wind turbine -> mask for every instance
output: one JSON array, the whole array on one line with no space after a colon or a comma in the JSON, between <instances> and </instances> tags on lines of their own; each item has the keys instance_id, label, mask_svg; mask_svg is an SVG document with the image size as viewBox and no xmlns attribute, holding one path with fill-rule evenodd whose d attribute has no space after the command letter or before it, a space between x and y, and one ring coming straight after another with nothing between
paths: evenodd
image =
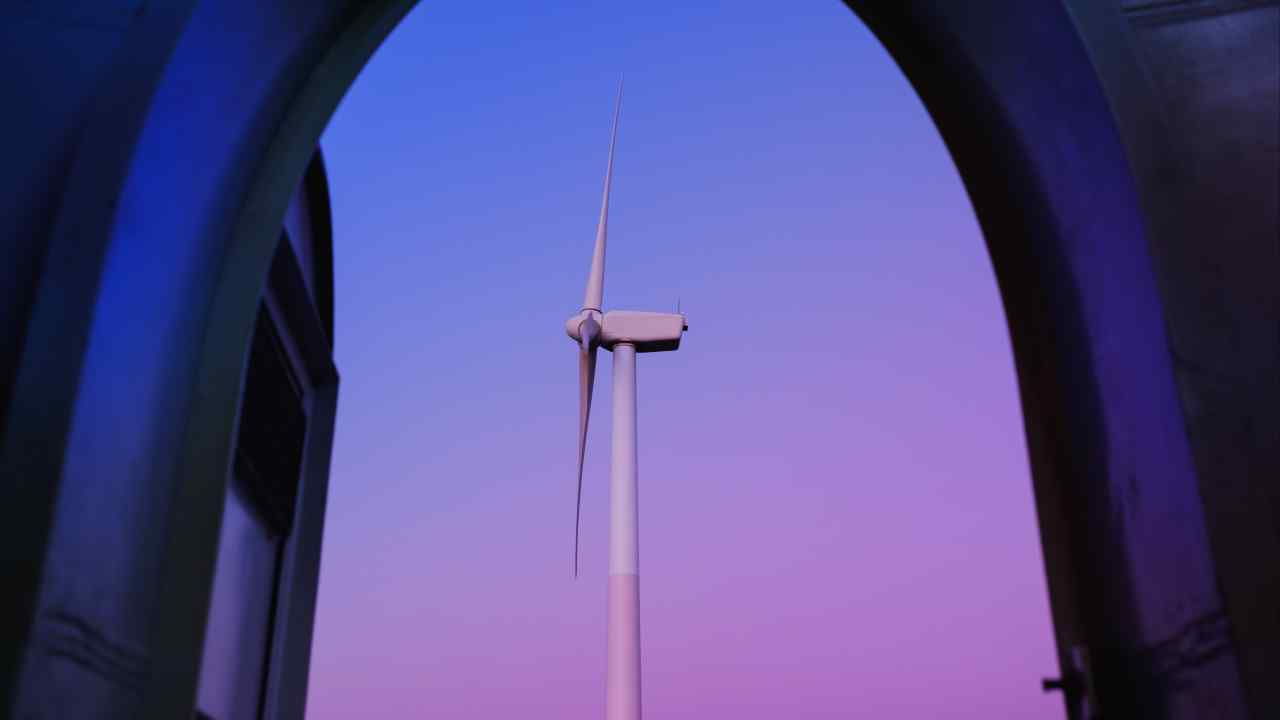
<instances>
[{"instance_id":1,"label":"wind turbine","mask_svg":"<svg viewBox=\"0 0 1280 720\"><path fill-rule=\"evenodd\" d=\"M578 545L585 446L594 382L597 348L602 347L613 352L613 414L610 489L610 570L608 590L608 626L606 720L641 720L638 555L638 481L636 415L636 353L676 351L688 322L683 314L611 310L602 312L603 284L610 186L622 91L620 80L612 127L601 211L582 309L566 322L567 335L579 343L580 409L578 465L573 566L574 577L578 572Z\"/></svg>"}]
</instances>

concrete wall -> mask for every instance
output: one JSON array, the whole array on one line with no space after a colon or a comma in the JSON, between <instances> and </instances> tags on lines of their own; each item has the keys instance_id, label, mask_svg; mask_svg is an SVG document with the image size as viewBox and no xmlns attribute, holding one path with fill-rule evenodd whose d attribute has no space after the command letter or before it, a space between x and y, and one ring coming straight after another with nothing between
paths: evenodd
<instances>
[{"instance_id":1,"label":"concrete wall","mask_svg":"<svg viewBox=\"0 0 1280 720\"><path fill-rule=\"evenodd\" d=\"M1280 2L1255 0L1177 1L1126 0L1114 3L1071 3L1111 100L1138 183L1169 332L1169 348L1196 467L1219 582L1230 621L1227 626L1257 717L1280 714L1280 577L1280 155ZM1220 631L1201 626L1169 641L1163 662L1183 673L1210 649L1207 637Z\"/></svg>"},{"instance_id":2,"label":"concrete wall","mask_svg":"<svg viewBox=\"0 0 1280 720\"><path fill-rule=\"evenodd\" d=\"M0 227L4 227L3 244L4 262L0 263L0 407L7 403L47 245L60 203L60 195L76 157L75 151L83 126L93 114L101 85L109 79L110 67L139 3L135 0L77 5L73 3L8 3L0 9L0 68L0 96L8 98L3 113L0 153L7 168L0 176ZM6 416L0 413L0 433Z\"/></svg>"}]
</instances>

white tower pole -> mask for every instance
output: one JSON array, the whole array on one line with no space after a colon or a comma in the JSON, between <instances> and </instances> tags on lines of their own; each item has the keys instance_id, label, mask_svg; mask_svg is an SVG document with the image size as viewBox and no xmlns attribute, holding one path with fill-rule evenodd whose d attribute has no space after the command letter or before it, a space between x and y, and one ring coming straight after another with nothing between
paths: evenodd
<instances>
[{"instance_id":1,"label":"white tower pole","mask_svg":"<svg viewBox=\"0 0 1280 720\"><path fill-rule=\"evenodd\" d=\"M610 571L608 591L607 720L641 720L641 686L638 565L638 486L636 404L636 353L634 344L621 342L613 346L613 414L610 498Z\"/></svg>"}]
</instances>

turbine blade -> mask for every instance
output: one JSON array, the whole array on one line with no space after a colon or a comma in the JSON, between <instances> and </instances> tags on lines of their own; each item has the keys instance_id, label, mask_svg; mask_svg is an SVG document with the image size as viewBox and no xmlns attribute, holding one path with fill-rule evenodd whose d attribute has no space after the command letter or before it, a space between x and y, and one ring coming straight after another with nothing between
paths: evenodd
<instances>
[{"instance_id":1,"label":"turbine blade","mask_svg":"<svg viewBox=\"0 0 1280 720\"><path fill-rule=\"evenodd\" d=\"M583 308L601 310L602 306L603 286L609 200L614 155L622 95L623 83L620 77L613 120L601 209L591 266L584 299Z\"/></svg>"},{"instance_id":2,"label":"turbine blade","mask_svg":"<svg viewBox=\"0 0 1280 720\"><path fill-rule=\"evenodd\" d=\"M577 470L577 493L575 515L573 568L573 577L578 576L580 521L586 438L595 376L597 345L593 342L594 338L588 338L588 327L583 327L583 341L579 355L580 385L580 415L578 465ZM585 325L595 325L589 318Z\"/></svg>"}]
</instances>

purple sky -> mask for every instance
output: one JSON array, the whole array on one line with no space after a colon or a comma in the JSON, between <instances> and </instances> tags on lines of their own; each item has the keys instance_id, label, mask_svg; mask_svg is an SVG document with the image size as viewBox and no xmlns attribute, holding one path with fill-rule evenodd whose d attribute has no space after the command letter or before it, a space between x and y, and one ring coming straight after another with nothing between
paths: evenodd
<instances>
[{"instance_id":1,"label":"purple sky","mask_svg":"<svg viewBox=\"0 0 1280 720\"><path fill-rule=\"evenodd\" d=\"M606 308L687 311L691 327L679 352L640 357L641 560L645 715L673 720L879 717L906 720L1064 717L1059 698L1040 693L1039 678L1057 673L1009 340L987 253L954 166L914 92L869 31L836 0L778 2L648 2L427 2L411 14L364 71L325 134L336 231L337 355L342 381L309 698L310 718L392 717L597 719L603 715L610 356L602 354L583 494L583 576L570 580L577 403L575 347L562 328L580 302L593 240L616 79L626 74L605 288Z\"/></svg>"}]
</instances>

